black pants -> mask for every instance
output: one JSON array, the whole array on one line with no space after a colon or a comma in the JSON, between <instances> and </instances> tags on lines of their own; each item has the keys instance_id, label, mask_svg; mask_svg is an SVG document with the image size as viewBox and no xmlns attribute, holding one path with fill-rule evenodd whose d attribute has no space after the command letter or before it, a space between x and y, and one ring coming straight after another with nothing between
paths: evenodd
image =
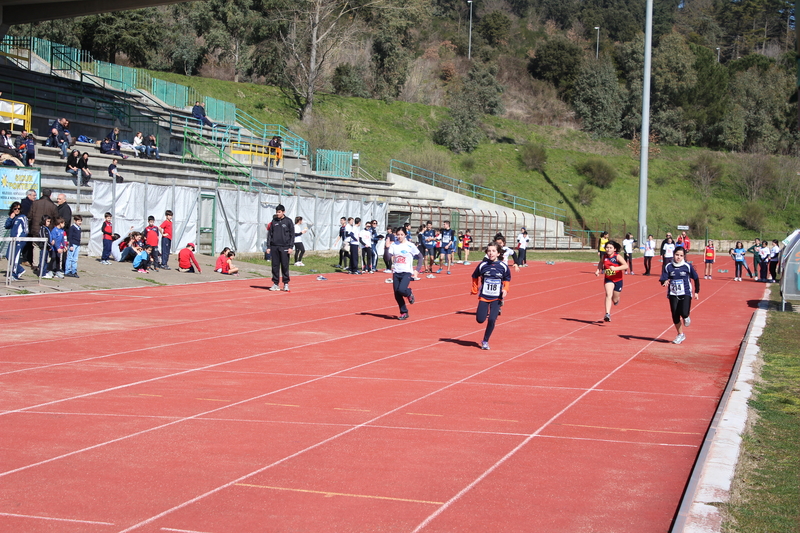
<instances>
[{"instance_id":1,"label":"black pants","mask_svg":"<svg viewBox=\"0 0 800 533\"><path fill-rule=\"evenodd\" d=\"M769 271L773 280L777 280L777 273L778 261L770 261L769 264Z\"/></svg>"},{"instance_id":2,"label":"black pants","mask_svg":"<svg viewBox=\"0 0 800 533\"><path fill-rule=\"evenodd\" d=\"M343 260L348 259L349 261L349 253L346 249L342 248L339 252L339 260L338 264L343 268L348 268L348 267L347 263Z\"/></svg>"},{"instance_id":3,"label":"black pants","mask_svg":"<svg viewBox=\"0 0 800 533\"><path fill-rule=\"evenodd\" d=\"M394 296L399 308L401 314L407 313L408 311L405 298L408 298L412 293L412 292L409 286L411 279L411 273L402 272L397 272L393 274L393 282Z\"/></svg>"},{"instance_id":4,"label":"black pants","mask_svg":"<svg viewBox=\"0 0 800 533\"><path fill-rule=\"evenodd\" d=\"M162 267L167 267L168 265L169 256L171 252L171 238L162 237L161 242L161 251L162 249L161 258L161 263Z\"/></svg>"},{"instance_id":5,"label":"black pants","mask_svg":"<svg viewBox=\"0 0 800 533\"><path fill-rule=\"evenodd\" d=\"M490 302L480 301L476 312L476 321L481 324L488 320L483 341L488 342L495 326L498 315L500 310L501 300L495 300Z\"/></svg>"},{"instance_id":6,"label":"black pants","mask_svg":"<svg viewBox=\"0 0 800 533\"><path fill-rule=\"evenodd\" d=\"M296 241L295 246L295 253L294 260L295 263L300 262L302 262L303 257L305 252L305 248L303 243L297 243Z\"/></svg>"},{"instance_id":7,"label":"black pants","mask_svg":"<svg viewBox=\"0 0 800 533\"><path fill-rule=\"evenodd\" d=\"M691 295L677 296L669 295L669 299L672 318L674 324L680 323L680 319L689 317L692 297Z\"/></svg>"},{"instance_id":8,"label":"black pants","mask_svg":"<svg viewBox=\"0 0 800 533\"><path fill-rule=\"evenodd\" d=\"M525 248L522 248L518 249L518 254L519 265L523 265L527 264L527 249Z\"/></svg>"},{"instance_id":9,"label":"black pants","mask_svg":"<svg viewBox=\"0 0 800 533\"><path fill-rule=\"evenodd\" d=\"M763 281L767 279L769 270L769 262L767 261L762 261L760 264L760 279Z\"/></svg>"},{"instance_id":10,"label":"black pants","mask_svg":"<svg viewBox=\"0 0 800 533\"><path fill-rule=\"evenodd\" d=\"M632 254L625 253L624 256L625 259L628 264L628 267L631 274L633 274L634 270L633 269L632 256L633 258Z\"/></svg>"},{"instance_id":11,"label":"black pants","mask_svg":"<svg viewBox=\"0 0 800 533\"><path fill-rule=\"evenodd\" d=\"M280 281L282 276L284 285L290 283L289 264L289 249L284 247L273 246L270 248L271 252L272 280L273 284L277 285Z\"/></svg>"},{"instance_id":12,"label":"black pants","mask_svg":"<svg viewBox=\"0 0 800 533\"><path fill-rule=\"evenodd\" d=\"M364 267L366 271L372 270L373 258L373 252L370 246L364 246L362 249L362 260Z\"/></svg>"},{"instance_id":13,"label":"black pants","mask_svg":"<svg viewBox=\"0 0 800 533\"><path fill-rule=\"evenodd\" d=\"M350 244L350 271L354 273L358 271L359 267L359 244Z\"/></svg>"},{"instance_id":14,"label":"black pants","mask_svg":"<svg viewBox=\"0 0 800 533\"><path fill-rule=\"evenodd\" d=\"M645 271L644 275L650 275L652 261L653 257L651 256L645 256L644 259L644 267Z\"/></svg>"}]
</instances>

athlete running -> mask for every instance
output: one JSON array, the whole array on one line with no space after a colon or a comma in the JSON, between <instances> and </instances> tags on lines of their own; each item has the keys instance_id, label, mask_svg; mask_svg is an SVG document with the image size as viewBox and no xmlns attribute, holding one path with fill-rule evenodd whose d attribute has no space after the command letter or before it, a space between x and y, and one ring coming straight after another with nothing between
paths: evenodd
<instances>
[{"instance_id":1,"label":"athlete running","mask_svg":"<svg viewBox=\"0 0 800 533\"><path fill-rule=\"evenodd\" d=\"M481 346L482 350L489 350L489 340L493 331L500 309L500 302L507 294L510 284L511 276L509 268L503 261L499 260L500 248L498 244L492 243L486 247L486 256L476 268L472 275L472 289L471 294L479 294L479 301L476 313L476 321L481 324L488 321Z\"/></svg>"},{"instance_id":2,"label":"athlete running","mask_svg":"<svg viewBox=\"0 0 800 533\"><path fill-rule=\"evenodd\" d=\"M693 266L685 261L685 251L682 247L676 249L672 262L666 266L660 278L662 286L668 287L667 295L669 300L672 319L678 334L673 341L674 344L680 344L686 339L682 329L691 325L690 313L692 296L698 300L700 291L699 277ZM694 293L693 293L690 279L694 281Z\"/></svg>"},{"instance_id":3,"label":"athlete running","mask_svg":"<svg viewBox=\"0 0 800 533\"><path fill-rule=\"evenodd\" d=\"M623 273L628 267L626 261L619 254L621 247L619 243L609 240L605 246L605 255L599 262L595 275L598 276L603 272L604 276L605 304L605 315L603 320L606 322L611 322L610 314L612 305L618 305L620 300L620 295L623 285Z\"/></svg>"},{"instance_id":4,"label":"athlete running","mask_svg":"<svg viewBox=\"0 0 800 533\"><path fill-rule=\"evenodd\" d=\"M407 297L409 305L415 302L413 293L409 286L414 268L414 257L420 253L417 247L412 243L406 239L406 230L402 227L398 227L395 233L395 240L390 247L389 253L392 259L391 261L393 273L393 288L395 300L398 304L400 313L397 320L405 320L409 317L405 299Z\"/></svg>"}]
</instances>

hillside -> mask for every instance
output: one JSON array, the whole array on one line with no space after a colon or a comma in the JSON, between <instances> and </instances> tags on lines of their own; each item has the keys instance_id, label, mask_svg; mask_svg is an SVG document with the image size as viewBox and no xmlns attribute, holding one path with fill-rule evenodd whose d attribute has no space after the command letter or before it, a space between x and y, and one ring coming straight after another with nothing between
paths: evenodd
<instances>
[{"instance_id":1,"label":"hillside","mask_svg":"<svg viewBox=\"0 0 800 533\"><path fill-rule=\"evenodd\" d=\"M229 101L266 123L283 123L307 138L314 148L360 151L362 165L376 176L386 172L390 159L396 159L460 179L567 209L573 226L583 225L592 230L609 227L615 235L627 230L635 233L638 209L638 158L622 139L594 139L587 133L571 129L532 125L493 116L483 116L485 138L471 154L455 154L431 141L431 134L449 111L442 107L320 94L316 104L314 122L310 125L298 122L295 111L276 87L154 72L154 76L194 87L204 94ZM741 180L742 167L749 155L713 152L724 172L707 204L689 178L691 166L706 149L660 146L660 153L651 157L649 171L648 227L657 235L680 224L701 225L707 217L710 237L721 239L750 239L756 236L775 238L800 225L800 207L797 203L797 187L787 187L787 194L794 194L785 209L777 205L780 187L773 183L769 199L757 203L766 215L761 233L745 227L742 220L745 201L737 185ZM579 205L576 189L584 180L575 167L592 157L599 157L611 164L618 174L616 179L608 189L595 188L596 196L590 206ZM521 146L530 140L546 147L548 158L545 173L525 170L519 155ZM797 174L797 160L787 157L761 155L778 175Z\"/></svg>"}]
</instances>

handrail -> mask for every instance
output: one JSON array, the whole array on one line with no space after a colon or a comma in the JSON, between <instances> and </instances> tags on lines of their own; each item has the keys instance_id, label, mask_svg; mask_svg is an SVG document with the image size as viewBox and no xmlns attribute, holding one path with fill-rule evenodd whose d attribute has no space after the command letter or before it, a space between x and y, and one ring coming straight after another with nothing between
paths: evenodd
<instances>
[{"instance_id":1,"label":"handrail","mask_svg":"<svg viewBox=\"0 0 800 533\"><path fill-rule=\"evenodd\" d=\"M393 159L390 162L390 172L441 188L500 205L505 205L514 209L525 210L537 215L556 219L562 221L566 220L567 210L477 185L450 177Z\"/></svg>"},{"instance_id":2,"label":"handrail","mask_svg":"<svg viewBox=\"0 0 800 533\"><path fill-rule=\"evenodd\" d=\"M274 136L278 136L282 138L284 150L292 150L302 156L308 156L308 142L297 134L285 127L279 124L265 124L241 109L236 108L236 121L247 129L257 138L265 140Z\"/></svg>"},{"instance_id":3,"label":"handrail","mask_svg":"<svg viewBox=\"0 0 800 533\"><path fill-rule=\"evenodd\" d=\"M14 133L15 121L21 120L23 123L22 129L24 130L31 131L32 125L32 118L31 107L29 103L0 98L0 102L3 102L9 104L9 109L7 112L0 108L0 116L8 118L11 133ZM14 105L19 106L23 106L22 113L17 113Z\"/></svg>"},{"instance_id":4,"label":"handrail","mask_svg":"<svg viewBox=\"0 0 800 533\"><path fill-rule=\"evenodd\" d=\"M208 141L200 135L188 127L184 129L184 161L187 153L192 156L203 164L217 173L219 179L224 178L240 189L243 189L240 183L231 178L224 170L223 166L228 169L232 168L235 173L243 175L249 179L249 187L253 189L253 181L279 194L281 193L272 186L253 177L250 169L225 152L216 145ZM192 143L198 144L218 157L217 161L208 161L199 154L192 151Z\"/></svg>"}]
</instances>

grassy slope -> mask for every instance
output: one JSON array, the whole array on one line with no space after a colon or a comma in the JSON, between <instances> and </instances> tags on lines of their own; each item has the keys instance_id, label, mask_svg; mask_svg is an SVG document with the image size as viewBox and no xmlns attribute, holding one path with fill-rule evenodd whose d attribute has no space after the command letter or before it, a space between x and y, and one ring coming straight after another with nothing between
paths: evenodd
<instances>
[{"instance_id":1,"label":"grassy slope","mask_svg":"<svg viewBox=\"0 0 800 533\"><path fill-rule=\"evenodd\" d=\"M582 218L591 229L599 229L608 226L616 237L626 230L635 232L638 209L638 159L621 139L593 139L584 132L522 123L497 117L484 117L485 129L496 139L504 138L510 142L485 141L471 154L456 155L430 141L432 131L446 114L446 109L422 105L319 94L314 110L340 126L350 148L362 154L362 164L373 173L387 171L390 159L409 160L414 153L436 151L440 158L450 159L450 176L467 180L477 173L485 178L484 186L566 209L574 223ZM648 227L657 236L679 224L686 224L693 215L704 210L703 202L685 176L701 148L662 147L661 153L649 161ZM275 87L153 72L157 77L194 87L203 94L229 101L266 123L282 123L296 130L297 118L289 103ZM743 228L736 222L742 202L734 194L731 174L727 172L723 182L710 202L707 210L713 214L711 237L719 239L754 238L756 234ZM592 156L603 157L618 169L618 178L609 189L599 191L594 203L587 208L576 203L574 190L583 179L575 169L575 165ZM546 175L525 170L520 162L516 145L530 140L542 143L549 149ZM791 211L776 214L774 208L767 211L772 216L765 236L769 238L784 237L787 229L800 222L800 209L794 207ZM724 166L729 170L735 167L735 156L727 155L722 158Z\"/></svg>"}]
</instances>

